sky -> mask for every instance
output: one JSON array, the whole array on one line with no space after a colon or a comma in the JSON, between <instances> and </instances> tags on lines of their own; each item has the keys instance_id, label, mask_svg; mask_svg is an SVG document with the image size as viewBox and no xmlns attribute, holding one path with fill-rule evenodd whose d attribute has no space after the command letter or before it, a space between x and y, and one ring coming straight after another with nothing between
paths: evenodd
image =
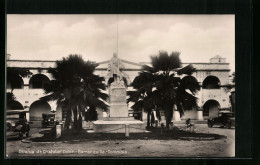
<instances>
[{"instance_id":1,"label":"sky","mask_svg":"<svg viewBox=\"0 0 260 165\"><path fill-rule=\"evenodd\" d=\"M71 54L80 54L84 59L99 62L105 61L111 59L114 52L118 52L118 57L122 59L134 62L150 62L150 56L158 54L161 49L169 53L176 51L181 52L180 59L184 62L209 62L209 58L219 55L224 58L226 58L226 62L230 63L231 72L235 70L235 15L119 15L47 15L23 15L9 14L7 17L7 53L11 55L11 59L28 60L59 60Z\"/></svg>"}]
</instances>

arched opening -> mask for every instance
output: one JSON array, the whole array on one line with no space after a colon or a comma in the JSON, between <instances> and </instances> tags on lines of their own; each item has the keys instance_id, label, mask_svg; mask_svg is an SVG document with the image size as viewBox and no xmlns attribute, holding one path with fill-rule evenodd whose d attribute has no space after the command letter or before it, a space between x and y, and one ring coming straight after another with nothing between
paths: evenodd
<instances>
[{"instance_id":1,"label":"arched opening","mask_svg":"<svg viewBox=\"0 0 260 165\"><path fill-rule=\"evenodd\" d=\"M220 110L220 105L218 101L214 100L209 100L205 102L203 106L203 114L204 118L210 117L209 118L213 117L217 117L218 116L219 108Z\"/></svg>"},{"instance_id":2,"label":"arched opening","mask_svg":"<svg viewBox=\"0 0 260 165\"><path fill-rule=\"evenodd\" d=\"M40 87L40 89L44 88L44 86L50 82L49 78L46 76L42 74L35 74L37 75L33 75L30 80L29 83L29 88L35 89L39 89Z\"/></svg>"},{"instance_id":3,"label":"arched opening","mask_svg":"<svg viewBox=\"0 0 260 165\"><path fill-rule=\"evenodd\" d=\"M51 107L48 103L44 101L39 100L34 102L33 102L30 107L29 109L30 113L30 121L41 120L42 120L42 114L45 113L51 113Z\"/></svg>"},{"instance_id":4,"label":"arched opening","mask_svg":"<svg viewBox=\"0 0 260 165\"><path fill-rule=\"evenodd\" d=\"M7 75L7 89L22 89L24 88L24 84L23 80L19 75L12 77L11 77Z\"/></svg>"},{"instance_id":5,"label":"arched opening","mask_svg":"<svg viewBox=\"0 0 260 165\"><path fill-rule=\"evenodd\" d=\"M24 108L22 104L18 101L14 100L9 100L11 101L7 101L7 108L6 106L7 110L23 110Z\"/></svg>"},{"instance_id":6,"label":"arched opening","mask_svg":"<svg viewBox=\"0 0 260 165\"><path fill-rule=\"evenodd\" d=\"M209 76L205 78L203 82L203 87L202 85L203 89L219 89L220 87L220 81L218 77L214 76Z\"/></svg>"}]
</instances>

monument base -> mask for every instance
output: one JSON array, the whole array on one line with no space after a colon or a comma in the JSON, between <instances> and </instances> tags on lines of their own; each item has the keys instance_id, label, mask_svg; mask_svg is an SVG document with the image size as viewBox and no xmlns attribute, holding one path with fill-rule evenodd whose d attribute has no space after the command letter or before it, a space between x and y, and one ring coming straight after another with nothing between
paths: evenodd
<instances>
[{"instance_id":1,"label":"monument base","mask_svg":"<svg viewBox=\"0 0 260 165\"><path fill-rule=\"evenodd\" d=\"M128 117L128 111L127 104L125 103L114 103L109 105L110 107L110 113L109 111L110 117L124 117L124 118Z\"/></svg>"},{"instance_id":2,"label":"monument base","mask_svg":"<svg viewBox=\"0 0 260 165\"><path fill-rule=\"evenodd\" d=\"M104 121L135 121L137 120L133 118L135 117L108 117L101 119Z\"/></svg>"},{"instance_id":3,"label":"monument base","mask_svg":"<svg viewBox=\"0 0 260 165\"><path fill-rule=\"evenodd\" d=\"M129 124L130 130L130 134L133 133L137 133L144 132L146 131L144 122L137 120L132 119L134 118L125 118L114 120L117 118L104 118L104 120L98 120L94 122L93 123L93 128L94 132L99 133L125 133L125 125L128 124Z\"/></svg>"}]
</instances>

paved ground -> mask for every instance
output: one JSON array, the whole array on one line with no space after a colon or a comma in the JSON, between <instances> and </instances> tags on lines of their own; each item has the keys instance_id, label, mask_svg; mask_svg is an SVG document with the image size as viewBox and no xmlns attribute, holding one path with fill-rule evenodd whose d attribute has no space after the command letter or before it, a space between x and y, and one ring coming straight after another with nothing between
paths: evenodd
<instances>
[{"instance_id":1,"label":"paved ground","mask_svg":"<svg viewBox=\"0 0 260 165\"><path fill-rule=\"evenodd\" d=\"M235 155L235 129L229 129L217 127L213 128L208 128L206 124L196 124L196 132L210 133L214 133L224 135L228 137L219 140L205 141L195 141L173 140L147 140L105 141L96 141L82 142L78 141L64 142L29 142L25 140L24 142L16 138L9 138L6 144L6 155L9 157L80 157L231 157ZM37 126L31 129L32 137L42 136L43 135L38 133L41 131L51 129L49 128L36 128L39 126L35 124L33 124ZM185 125L178 124L179 127L183 127Z\"/></svg>"}]
</instances>

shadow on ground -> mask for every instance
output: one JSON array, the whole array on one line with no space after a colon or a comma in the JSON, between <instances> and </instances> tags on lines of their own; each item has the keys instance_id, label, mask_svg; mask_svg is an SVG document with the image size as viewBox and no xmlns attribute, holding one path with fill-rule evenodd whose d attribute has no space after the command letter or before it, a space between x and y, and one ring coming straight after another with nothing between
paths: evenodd
<instances>
[{"instance_id":1,"label":"shadow on ground","mask_svg":"<svg viewBox=\"0 0 260 165\"><path fill-rule=\"evenodd\" d=\"M13 136L9 137L6 138L6 141L17 141L21 140L18 136L17 134L17 136Z\"/></svg>"},{"instance_id":2,"label":"shadow on ground","mask_svg":"<svg viewBox=\"0 0 260 165\"><path fill-rule=\"evenodd\" d=\"M94 141L115 140L185 140L189 141L193 140L196 141L215 140L227 137L222 135L217 134L205 133L195 133L187 132L183 130L181 130L177 127L176 126L173 130L169 130L167 131L160 128L148 128L147 130L151 132L145 133L130 133L130 137L125 137L125 133L89 133L85 130L77 131L71 129L69 130L63 130L62 133L61 138L60 136L57 140L55 133L55 128L54 128L50 130L46 130L39 132L44 135L41 137L30 138L31 141L36 142L49 142L68 141L73 142L84 141L90 141L90 140Z\"/></svg>"}]
</instances>

